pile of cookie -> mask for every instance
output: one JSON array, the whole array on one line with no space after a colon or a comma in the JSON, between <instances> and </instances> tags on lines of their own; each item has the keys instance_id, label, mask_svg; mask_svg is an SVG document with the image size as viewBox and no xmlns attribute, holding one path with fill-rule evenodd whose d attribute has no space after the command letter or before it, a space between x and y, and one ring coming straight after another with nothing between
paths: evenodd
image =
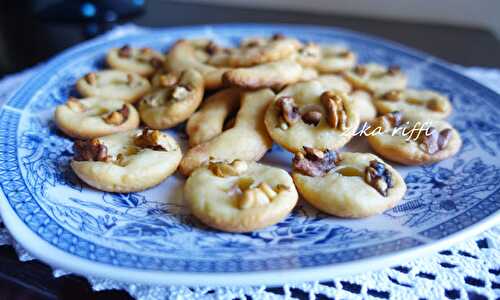
<instances>
[{"instance_id":1,"label":"pile of cookie","mask_svg":"<svg viewBox=\"0 0 500 300\"><path fill-rule=\"evenodd\" d=\"M247 38L237 48L225 48L207 39L178 40L165 55L149 48L136 48L126 45L108 52L106 59L109 69L89 73L77 81L76 86L83 99L72 98L55 109L55 123L68 136L75 138L72 168L79 178L96 189L111 192L131 192L145 190L160 183L177 170L187 178L184 189L184 198L194 215L207 225L224 231L248 232L274 224L286 217L296 205L299 195L319 209L335 216L357 218L374 215L394 206L405 194L407 186L397 170L374 154L336 151L352 140L355 131L363 124L370 124L370 133L366 138L376 153L391 161L409 165L431 163L445 159L455 154L461 146L460 134L444 120L451 112L451 105L447 98L435 92L407 89L407 76L398 68L372 64L357 65L357 55L343 46L305 43L293 38L277 34L270 37ZM285 170L258 162L272 146L274 142L294 154L291 175ZM179 143L170 135L159 130L175 127L185 121L190 146L183 154ZM431 121L433 125L427 130L412 130L410 140L405 132L416 124Z\"/></svg>"}]
</instances>

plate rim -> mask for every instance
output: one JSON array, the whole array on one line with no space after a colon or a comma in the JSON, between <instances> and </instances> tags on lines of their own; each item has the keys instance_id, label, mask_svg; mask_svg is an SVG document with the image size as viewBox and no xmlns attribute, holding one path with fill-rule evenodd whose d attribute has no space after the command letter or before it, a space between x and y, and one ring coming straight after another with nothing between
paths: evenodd
<instances>
[{"instance_id":1,"label":"plate rim","mask_svg":"<svg viewBox=\"0 0 500 300\"><path fill-rule=\"evenodd\" d=\"M500 221L500 214L499 210L475 223L443 238L439 239L403 250L398 250L391 253L330 265L280 270L229 272L188 272L149 270L115 266L89 260L69 253L52 245L33 232L14 211L1 188L0 199L0 211L5 225L15 240L36 257L48 263L51 267L55 267L80 274L108 278L131 283L189 285L198 282L208 285L219 286L236 285L240 286L257 285L276 285L293 282L319 280L330 279L334 276L358 273L394 265L406 260L441 250L457 242L475 235L491 227ZM496 92L484 85L454 70L453 66L431 55L386 39L336 27L325 26L271 23L228 23L224 24L209 24L189 26L179 26L164 28L135 27L139 30L129 35L135 35L144 32L151 32L169 30L201 30L205 28L223 28L243 26L259 27L271 29L276 28L288 28L342 32L359 37L394 48L420 59L431 59L432 63L447 72L480 86L498 96ZM18 92L29 85L34 81L38 81L43 71L73 55L79 49L107 42L103 37L77 44L63 51L49 60L30 78L9 97L0 111L7 109L18 109L8 105L10 100L15 97ZM110 40L123 38L123 35Z\"/></svg>"}]
</instances>

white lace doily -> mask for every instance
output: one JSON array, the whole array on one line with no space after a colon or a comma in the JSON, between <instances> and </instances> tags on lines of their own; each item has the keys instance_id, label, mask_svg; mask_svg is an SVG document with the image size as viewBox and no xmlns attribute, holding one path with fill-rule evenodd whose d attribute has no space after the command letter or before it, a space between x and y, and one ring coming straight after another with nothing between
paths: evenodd
<instances>
[{"instance_id":1,"label":"white lace doily","mask_svg":"<svg viewBox=\"0 0 500 300\"><path fill-rule=\"evenodd\" d=\"M496 299L500 297L500 226L497 226L472 239L461 243L450 249L428 257L418 259L399 266L353 276L335 277L329 281L313 282L275 287L258 286L250 287L226 287L222 288L174 286L154 286L124 283L110 280L91 277L87 278L94 290L123 289L138 300L167 299L246 299L250 297L254 299L410 299ZM460 71L490 87L500 93L500 70L457 67ZM5 78L0 81L0 106L6 98L37 69L31 69ZM16 243L4 227L0 224L0 245L9 244L13 245L21 261L25 261L35 259ZM108 37L124 34L130 26L122 26L107 34ZM68 273L62 270L53 270L54 277L59 277Z\"/></svg>"}]
</instances>

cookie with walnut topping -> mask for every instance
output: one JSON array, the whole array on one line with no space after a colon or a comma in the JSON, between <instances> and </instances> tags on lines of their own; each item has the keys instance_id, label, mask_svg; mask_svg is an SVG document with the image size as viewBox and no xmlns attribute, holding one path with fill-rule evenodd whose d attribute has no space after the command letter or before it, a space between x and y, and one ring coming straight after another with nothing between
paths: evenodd
<instances>
[{"instance_id":1,"label":"cookie with walnut topping","mask_svg":"<svg viewBox=\"0 0 500 300\"><path fill-rule=\"evenodd\" d=\"M157 130L143 129L145 130L132 130L92 139L75 141L74 148L75 154L70 164L72 169L79 178L92 187L103 191L123 193L141 191L159 184L175 171L182 157L181 150L174 138Z\"/></svg>"},{"instance_id":2,"label":"cookie with walnut topping","mask_svg":"<svg viewBox=\"0 0 500 300\"><path fill-rule=\"evenodd\" d=\"M202 101L204 90L204 82L202 77L195 69L189 69L184 71L176 78L170 74L161 75L159 79L159 86L155 88L148 94L143 97L139 104L139 111L142 121L151 128L156 129L160 129L171 128L188 119L196 110Z\"/></svg>"},{"instance_id":3,"label":"cookie with walnut topping","mask_svg":"<svg viewBox=\"0 0 500 300\"><path fill-rule=\"evenodd\" d=\"M265 122L267 130L274 141L290 151L295 152L306 146L322 149L337 149L346 144L353 137L348 133L359 126L359 117L352 108L352 104L347 95L351 86L340 77L333 75L327 75L311 81L298 83L288 86L277 95L266 111Z\"/></svg>"},{"instance_id":4,"label":"cookie with walnut topping","mask_svg":"<svg viewBox=\"0 0 500 300\"><path fill-rule=\"evenodd\" d=\"M402 112L392 112L379 117L371 124L373 133L368 136L368 141L372 148L379 154L385 158L406 165L419 165L437 162L455 155L460 149L462 142L459 133L452 125L445 121L441 120L407 120Z\"/></svg>"},{"instance_id":5,"label":"cookie with walnut topping","mask_svg":"<svg viewBox=\"0 0 500 300\"><path fill-rule=\"evenodd\" d=\"M352 69L344 72L345 78L352 84L355 89L361 89L374 94L384 93L390 90L406 88L407 82L407 76L402 72L398 66L394 66L386 67L378 64L370 63L371 64L358 65Z\"/></svg>"},{"instance_id":6,"label":"cookie with walnut topping","mask_svg":"<svg viewBox=\"0 0 500 300\"><path fill-rule=\"evenodd\" d=\"M87 74L76 82L76 88L80 94L85 97L97 97L107 99L120 99L128 103L133 103L138 100L150 90L150 84L148 80L135 73L116 70L102 70L104 71L92 72Z\"/></svg>"},{"instance_id":7,"label":"cookie with walnut topping","mask_svg":"<svg viewBox=\"0 0 500 300\"><path fill-rule=\"evenodd\" d=\"M163 68L164 58L162 54L150 48L140 48L130 47L129 45L125 45L120 48L114 48L109 51L106 57L106 62L110 68L127 72L133 72L146 77L150 76L158 70Z\"/></svg>"},{"instance_id":8,"label":"cookie with walnut topping","mask_svg":"<svg viewBox=\"0 0 500 300\"><path fill-rule=\"evenodd\" d=\"M121 100L105 99L94 98L81 99L71 98L64 104L57 107L54 114L54 120L60 130L72 137L82 139L93 138L133 129L138 127L140 122L139 115L134 106Z\"/></svg>"},{"instance_id":9,"label":"cookie with walnut topping","mask_svg":"<svg viewBox=\"0 0 500 300\"><path fill-rule=\"evenodd\" d=\"M328 45L320 45L320 57L319 61L316 66L319 72L324 73L337 73L343 71L348 70L354 67L356 63L357 59L355 53L351 51L347 48L341 45L333 44Z\"/></svg>"},{"instance_id":10,"label":"cookie with walnut topping","mask_svg":"<svg viewBox=\"0 0 500 300\"><path fill-rule=\"evenodd\" d=\"M253 162L235 160L231 162L212 162L195 170L186 181L184 188L184 196L191 211L197 218L207 225L220 230L232 232L249 232L270 226L284 219L292 210L297 202L298 196L291 177L285 170Z\"/></svg>"},{"instance_id":11,"label":"cookie with walnut topping","mask_svg":"<svg viewBox=\"0 0 500 300\"><path fill-rule=\"evenodd\" d=\"M396 170L375 155L366 153L354 153L344 152L339 154L332 151L321 151L311 148L305 148L303 152L297 152L293 160L293 171L292 176L299 193L303 198L321 211L343 218L362 218L378 214L395 206L403 197L406 191L406 186L403 179Z\"/></svg>"},{"instance_id":12,"label":"cookie with walnut topping","mask_svg":"<svg viewBox=\"0 0 500 300\"><path fill-rule=\"evenodd\" d=\"M198 39L186 40L182 39L177 41L171 48L166 56L164 66L168 72L179 73L187 69L194 69L200 73L204 80L205 89L216 89L223 86L222 77L225 72L232 68L226 67L221 67L209 64L208 61L219 47L213 41L206 39Z\"/></svg>"},{"instance_id":13,"label":"cookie with walnut topping","mask_svg":"<svg viewBox=\"0 0 500 300\"><path fill-rule=\"evenodd\" d=\"M447 117L451 114L452 108L451 104L447 97L434 91L426 90L421 90L408 89L404 90L392 90L378 95L374 102L380 114L385 114L395 111L399 111L404 114L405 118L414 120L437 119L443 119Z\"/></svg>"}]
</instances>

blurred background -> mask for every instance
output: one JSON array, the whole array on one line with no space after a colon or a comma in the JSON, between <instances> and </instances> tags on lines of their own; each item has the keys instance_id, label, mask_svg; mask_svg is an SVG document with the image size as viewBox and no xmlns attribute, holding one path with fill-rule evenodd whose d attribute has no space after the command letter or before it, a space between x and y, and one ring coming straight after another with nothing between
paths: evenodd
<instances>
[{"instance_id":1,"label":"blurred background","mask_svg":"<svg viewBox=\"0 0 500 300\"><path fill-rule=\"evenodd\" d=\"M500 67L500 0L437 0L433 1L407 0L381 0L377 1L365 0L251 0L91 0L18 0L0 2L0 76L18 71L44 61L64 49L108 30L119 24L132 22L143 26L160 27L215 23L254 22L316 24L341 27L387 38L427 52L456 64L481 66Z\"/></svg>"}]
</instances>

